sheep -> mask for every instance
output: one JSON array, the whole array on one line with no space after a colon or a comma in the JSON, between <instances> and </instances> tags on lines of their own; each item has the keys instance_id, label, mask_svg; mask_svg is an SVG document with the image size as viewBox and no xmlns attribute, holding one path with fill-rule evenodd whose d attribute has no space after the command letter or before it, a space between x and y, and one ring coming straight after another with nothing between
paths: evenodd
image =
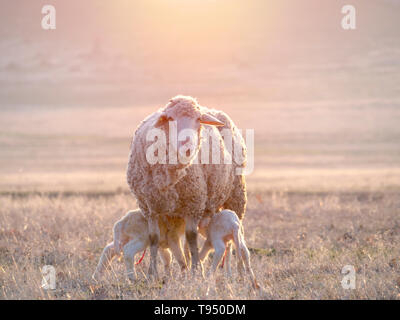
<instances>
[{"instance_id":1,"label":"sheep","mask_svg":"<svg viewBox=\"0 0 400 320\"><path fill-rule=\"evenodd\" d=\"M136 280L136 274L134 264L134 258L137 253L146 249L149 244L149 235L148 224L140 209L129 211L129 212L114 224L113 231L113 241L106 246L103 251L96 269L92 276L93 279L98 279L105 269L107 269L115 256L119 255L123 252L128 278L131 282ZM184 220L180 218L164 216L159 219L161 256L164 264L166 276L170 276L171 250L180 266L182 271L187 270L186 259L181 248L180 238L184 233Z\"/></svg>"},{"instance_id":2,"label":"sheep","mask_svg":"<svg viewBox=\"0 0 400 320\"><path fill-rule=\"evenodd\" d=\"M198 234L197 227L201 218L210 216L222 209L230 209L235 211L241 219L244 217L247 200L245 179L243 173L246 163L246 147L239 131L228 115L223 112L200 106L194 98L185 96L177 96L170 100L168 104L143 120L136 130L132 141L127 169L127 182L148 222L151 254L149 270L149 275L157 277L157 270L156 259L160 236L160 232L157 221L158 217L166 215L182 217L185 221L185 234L192 258L192 272L196 270L199 264L197 241ZM200 155L207 160L208 152L203 146L208 143L204 138L207 133L216 139L217 144L212 143L213 155L218 151L221 157L225 159L230 156L236 160L229 163L224 163L220 161L216 164L205 164L199 163ZM225 144L222 133L230 132L234 146L234 150ZM149 151L158 144L157 155L158 162L149 162ZM183 147L190 147L190 156L184 161L176 161L179 153L182 159ZM190 128L195 134L190 142L181 141L182 135L188 132ZM159 142L163 135L167 138L165 143ZM164 156L168 156L169 162L163 161ZM176 123L176 133L171 130ZM157 136L156 143L150 140ZM236 146L241 147L238 152Z\"/></svg>"},{"instance_id":3,"label":"sheep","mask_svg":"<svg viewBox=\"0 0 400 320\"><path fill-rule=\"evenodd\" d=\"M206 239L202 248L199 254L199 260L204 261L207 257L209 252L213 247L215 251L211 269L210 267L209 275L214 274L225 252L227 252L227 263L228 274L231 275L230 264L230 259L231 251L230 242L233 241L236 249L237 263L238 270L241 276L243 273L243 261L247 272L250 276L253 288L260 289L250 263L250 254L245 242L244 235L243 226L239 218L236 213L230 210L223 210L210 218L210 216L200 221L199 228L203 234L206 233Z\"/></svg>"}]
</instances>

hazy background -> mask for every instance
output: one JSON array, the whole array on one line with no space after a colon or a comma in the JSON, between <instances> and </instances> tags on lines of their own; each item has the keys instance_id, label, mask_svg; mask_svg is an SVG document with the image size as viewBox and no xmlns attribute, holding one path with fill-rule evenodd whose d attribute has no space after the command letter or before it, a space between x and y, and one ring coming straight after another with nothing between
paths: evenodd
<instances>
[{"instance_id":1,"label":"hazy background","mask_svg":"<svg viewBox=\"0 0 400 320\"><path fill-rule=\"evenodd\" d=\"M125 173L131 136L135 128L144 117L168 102L169 98L177 94L196 96L201 104L226 111L241 129L255 129L255 171L248 178L248 189L334 191L364 190L375 191L399 190L400 183L400 1L366 0L359 1L205 0L97 0L41 1L0 1L0 189L1 193L35 191L127 191ZM57 30L48 31L41 29L41 7L46 4L55 5L57 12ZM341 7L352 3L357 9L357 30L346 31L341 28Z\"/></svg>"},{"instance_id":2,"label":"hazy background","mask_svg":"<svg viewBox=\"0 0 400 320\"><path fill-rule=\"evenodd\" d=\"M128 0L0 0L0 299L238 299L400 299L400 0ZM199 277L189 281L183 279L178 264L174 263L172 281L153 285L144 279L150 256L148 252L138 269L139 283L127 284L124 263L115 262L104 283L93 283L91 277L104 246L112 240L112 226L126 211L137 207L126 183L125 173L132 134L142 119L164 105L176 94L193 95L202 105L225 110L241 129L255 129L255 170L248 178L248 203L243 224L255 275L266 292L258 297L235 276L220 285L215 292L207 295L210 283ZM57 30L47 31L41 29L41 9L44 4L53 4L57 11ZM357 30L346 31L341 28L342 5L353 4L357 11ZM56 267L57 290L43 290L41 269L45 264ZM356 271L356 290L344 290L341 285L344 265L353 265Z\"/></svg>"}]
</instances>

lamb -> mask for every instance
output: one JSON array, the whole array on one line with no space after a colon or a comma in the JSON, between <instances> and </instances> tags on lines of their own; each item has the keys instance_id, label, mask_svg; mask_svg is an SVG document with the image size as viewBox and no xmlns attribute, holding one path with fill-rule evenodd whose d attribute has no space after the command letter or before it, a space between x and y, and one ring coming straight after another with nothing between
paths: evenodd
<instances>
[{"instance_id":1,"label":"lamb","mask_svg":"<svg viewBox=\"0 0 400 320\"><path fill-rule=\"evenodd\" d=\"M238 272L243 276L243 261L245 266L246 270L250 277L253 288L260 289L250 263L250 254L245 242L244 235L243 226L239 218L236 213L230 210L222 210L222 211L214 215L210 218L208 217L202 220L199 225L200 232L205 233L206 237L203 247L199 255L200 260L203 261L207 258L209 252L213 247L215 251L211 268L209 274L215 274L217 268L220 263L224 253L227 249L227 262L228 274L231 274L230 267L230 255L231 253L230 242L233 241L235 245L236 251Z\"/></svg>"},{"instance_id":2,"label":"lamb","mask_svg":"<svg viewBox=\"0 0 400 320\"><path fill-rule=\"evenodd\" d=\"M222 209L230 209L235 211L241 219L244 217L247 199L245 179L243 173L246 163L246 148L241 134L230 118L224 112L210 109L200 106L196 100L190 97L182 96L176 96L163 108L152 114L143 121L136 130L132 141L127 170L127 182L148 222L151 257L149 269L149 275L157 276L157 267L156 260L160 237L160 230L158 224L158 217L167 215L184 218L185 222L185 234L192 258L192 271L196 270L199 263L197 242L198 232L197 227L201 218L210 216ZM210 141L203 138L208 134L213 137L212 156L219 153L220 157L211 164L198 163L199 158L209 160L209 153L205 146ZM228 132L232 138L235 149L223 140L223 134ZM224 163L230 157L236 161ZM152 155L149 151L154 150L155 146L159 147ZM195 135L188 135L189 129ZM175 123L177 132L173 131ZM164 161L167 155L169 162ZM167 138L163 144L162 138ZM240 146L239 152L235 146ZM155 156L157 161L151 161ZM189 149L190 155L186 156Z\"/></svg>"},{"instance_id":3,"label":"lamb","mask_svg":"<svg viewBox=\"0 0 400 320\"><path fill-rule=\"evenodd\" d=\"M98 279L105 269L109 267L114 257L123 253L128 277L130 281L136 281L136 275L134 263L134 258L137 253L146 249L149 244L149 232L147 222L140 209L129 211L129 212L114 224L113 233L113 241L104 248L97 267L92 277L94 279ZM182 270L186 270L187 266L185 257L182 251L180 239L184 232L184 220L176 217L164 216L158 220L161 235L160 242L160 253L164 264L166 276L170 276L171 250Z\"/></svg>"}]
</instances>

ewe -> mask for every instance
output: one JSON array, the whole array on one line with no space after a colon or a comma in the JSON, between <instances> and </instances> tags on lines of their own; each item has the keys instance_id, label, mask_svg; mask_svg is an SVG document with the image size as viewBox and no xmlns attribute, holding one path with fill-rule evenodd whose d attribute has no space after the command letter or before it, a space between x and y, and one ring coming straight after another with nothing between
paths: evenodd
<instances>
[{"instance_id":1,"label":"ewe","mask_svg":"<svg viewBox=\"0 0 400 320\"><path fill-rule=\"evenodd\" d=\"M169 101L167 105L145 119L136 130L131 146L127 172L127 182L148 222L151 256L149 274L157 276L156 258L160 239L160 231L157 217L168 216L182 217L185 221L185 234L192 258L192 270L195 270L199 262L197 240L198 233L197 229L200 219L213 215L221 209L230 209L235 211L242 220L244 216L247 199L245 182L243 171L246 164L246 148L242 137L236 126L225 113L200 106L194 98L182 96L177 96ZM210 160L210 153L207 149L209 140L202 139L207 132L213 139L212 150L213 164L204 164L204 160ZM149 151L158 143L157 156L161 161L156 163L149 161ZM176 124L176 133L170 130L172 123ZM186 161L176 161L178 154L182 160L187 155ZM159 145L163 138L168 137L164 145ZM229 133L231 140L226 142L224 138ZM189 130L195 134L187 139ZM189 157L183 150L190 151ZM214 159L214 155L219 155L219 159ZM229 163L228 158L235 159ZM167 163L162 160L169 159ZM156 135L158 139L154 142Z\"/></svg>"},{"instance_id":2,"label":"ewe","mask_svg":"<svg viewBox=\"0 0 400 320\"><path fill-rule=\"evenodd\" d=\"M125 216L115 223L113 230L113 242L109 243L104 249L101 256L97 267L92 277L97 280L106 268L107 269L115 256L119 255L123 252L128 278L132 281L136 281L136 274L134 262L134 258L137 253L146 249L149 244L149 235L148 224L141 211L138 209L133 211L129 211ZM158 222L161 236L160 240L161 254L167 276L170 276L170 271L171 253L169 250L170 248L182 270L187 269L186 261L181 248L180 238L184 235L185 223L183 219L175 217L171 217L163 216Z\"/></svg>"},{"instance_id":3,"label":"ewe","mask_svg":"<svg viewBox=\"0 0 400 320\"><path fill-rule=\"evenodd\" d=\"M242 276L243 272L243 261L247 272L250 276L253 287L256 289L260 288L254 275L250 262L250 254L245 242L243 228L241 222L235 212L228 210L222 210L221 212L217 213L210 218L206 218L201 221L199 227L201 233L206 235L206 240L199 255L201 261L205 260L210 250L214 248L215 251L211 268L209 273L214 274L226 250L227 250L227 267L229 275L230 273L230 242L233 241L236 249L237 263L238 271Z\"/></svg>"}]
</instances>

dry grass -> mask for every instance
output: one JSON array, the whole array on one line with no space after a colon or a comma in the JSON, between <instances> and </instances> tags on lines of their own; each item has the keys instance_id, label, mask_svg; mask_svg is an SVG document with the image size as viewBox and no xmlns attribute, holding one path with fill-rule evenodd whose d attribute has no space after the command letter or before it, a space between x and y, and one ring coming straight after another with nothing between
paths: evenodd
<instances>
[{"instance_id":1,"label":"dry grass","mask_svg":"<svg viewBox=\"0 0 400 320\"><path fill-rule=\"evenodd\" d=\"M247 242L252 252L252 262L255 273L265 292L261 297L250 290L248 285L233 279L207 293L207 288L214 286L197 278L193 281L186 281L180 274L177 264L173 263L174 278L166 283L148 283L142 271L147 271L148 253L138 271L140 281L132 286L124 277L124 264L120 261L114 262L112 270L101 284L92 282L90 278L103 247L110 240L112 224L126 211L136 206L134 200L129 194L87 195L9 195L0 197L0 299L243 299L397 299L400 293L400 225L398 219L400 212L400 198L398 194L356 193L339 194L283 193L258 193L250 192L248 212L244 222ZM56 267L57 289L52 292L41 289L41 267L48 264ZM356 290L344 290L341 286L341 267L351 264L357 269ZM236 276L235 263L233 269Z\"/></svg>"}]
</instances>

